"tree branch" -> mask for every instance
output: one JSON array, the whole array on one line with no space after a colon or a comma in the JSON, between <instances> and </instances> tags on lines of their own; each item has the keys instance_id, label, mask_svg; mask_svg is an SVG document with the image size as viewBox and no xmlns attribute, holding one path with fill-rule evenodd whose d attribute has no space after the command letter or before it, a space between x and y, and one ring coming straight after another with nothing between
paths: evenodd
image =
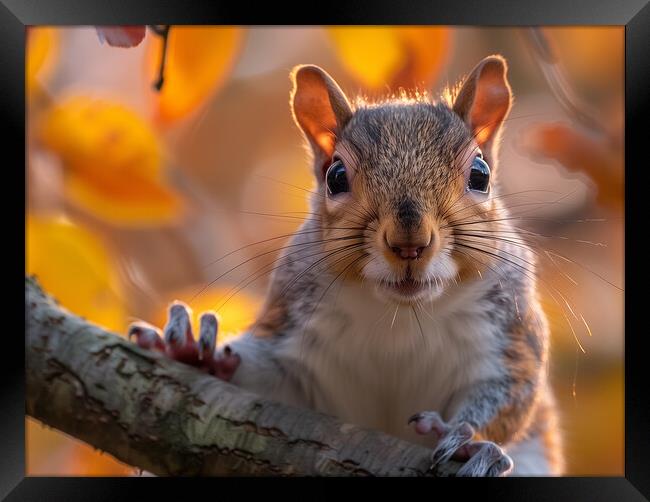
<instances>
[{"instance_id":1,"label":"tree branch","mask_svg":"<svg viewBox=\"0 0 650 502\"><path fill-rule=\"evenodd\" d=\"M459 465L448 465L445 472L430 473L431 450L378 432L343 423L329 416L272 402L153 352L145 350L64 310L42 291L34 278L26 278L26 326L27 386L26 409L30 416L109 453L121 461L159 475L314 475L439 476L452 475Z\"/></svg>"}]
</instances>

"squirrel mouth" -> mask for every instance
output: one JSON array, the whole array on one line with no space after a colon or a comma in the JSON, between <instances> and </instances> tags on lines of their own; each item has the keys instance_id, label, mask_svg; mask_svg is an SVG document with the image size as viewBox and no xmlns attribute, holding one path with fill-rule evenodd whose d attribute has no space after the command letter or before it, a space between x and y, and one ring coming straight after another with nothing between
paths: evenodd
<instances>
[{"instance_id":1,"label":"squirrel mouth","mask_svg":"<svg viewBox=\"0 0 650 502\"><path fill-rule=\"evenodd\" d=\"M419 281L409 277L400 281L384 281L383 285L392 292L396 293L400 296L408 298L413 298L417 296L422 292L430 288L427 283Z\"/></svg>"}]
</instances>

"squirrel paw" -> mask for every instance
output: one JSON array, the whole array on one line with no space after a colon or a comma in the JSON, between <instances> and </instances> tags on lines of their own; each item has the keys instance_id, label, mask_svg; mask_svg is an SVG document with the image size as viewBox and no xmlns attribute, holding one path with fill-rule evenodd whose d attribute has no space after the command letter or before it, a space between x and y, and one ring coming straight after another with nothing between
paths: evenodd
<instances>
[{"instance_id":1,"label":"squirrel paw","mask_svg":"<svg viewBox=\"0 0 650 502\"><path fill-rule=\"evenodd\" d=\"M222 350L215 352L218 327L217 317L212 313L203 313L200 319L200 331L198 343L195 341L192 333L189 308L181 302L175 300L170 307L168 321L163 332L155 326L141 321L131 324L128 331L129 340L134 338L138 346L151 350L156 350L164 353L170 358L198 368L226 381L231 379L241 361L240 356L232 351L229 346L225 346Z\"/></svg>"},{"instance_id":2,"label":"squirrel paw","mask_svg":"<svg viewBox=\"0 0 650 502\"><path fill-rule=\"evenodd\" d=\"M444 421L436 411L418 413L409 419L409 424L414 422L416 432L420 434L426 434L434 432L437 437L437 443L432 456L433 468L451 459L466 462L457 472L455 476L464 477L494 477L507 475L513 469L513 463L510 457L497 444L487 441L472 441L475 432L472 426L466 422L451 425Z\"/></svg>"}]
</instances>

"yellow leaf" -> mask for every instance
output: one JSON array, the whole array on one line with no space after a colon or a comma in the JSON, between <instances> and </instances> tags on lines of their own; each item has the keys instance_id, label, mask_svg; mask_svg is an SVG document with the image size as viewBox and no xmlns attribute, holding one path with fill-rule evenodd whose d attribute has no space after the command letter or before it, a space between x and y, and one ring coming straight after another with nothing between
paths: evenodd
<instances>
[{"instance_id":1,"label":"yellow leaf","mask_svg":"<svg viewBox=\"0 0 650 502\"><path fill-rule=\"evenodd\" d=\"M39 134L43 144L58 155L67 171L66 190L70 199L88 211L113 223L141 225L166 221L175 216L180 208L180 199L166 183L162 171L163 155L162 146L150 125L130 109L122 105L83 96L75 96L53 108L44 118Z\"/></svg>"},{"instance_id":2,"label":"yellow leaf","mask_svg":"<svg viewBox=\"0 0 650 502\"><path fill-rule=\"evenodd\" d=\"M43 27L29 27L27 33L26 74L26 86L28 96L35 90L37 82L47 77L52 71L58 54L59 42L59 35L55 28Z\"/></svg>"},{"instance_id":3,"label":"yellow leaf","mask_svg":"<svg viewBox=\"0 0 650 502\"><path fill-rule=\"evenodd\" d=\"M172 122L186 116L198 107L217 91L232 67L241 44L243 30L235 27L195 27L171 26L169 33L167 55L164 73L164 84L159 92L152 90L156 105L156 116L164 123ZM148 82L153 82L158 73L161 58L162 44L160 37L152 37L155 42L150 44L147 65Z\"/></svg>"},{"instance_id":4,"label":"yellow leaf","mask_svg":"<svg viewBox=\"0 0 650 502\"><path fill-rule=\"evenodd\" d=\"M450 41L449 29L444 27L333 27L328 30L342 63L351 75L370 91L384 91L388 88L394 90L400 86L409 89L430 87L435 81L449 51Z\"/></svg>"},{"instance_id":5,"label":"yellow leaf","mask_svg":"<svg viewBox=\"0 0 650 502\"><path fill-rule=\"evenodd\" d=\"M126 321L121 284L112 266L112 262L104 244L88 231L61 218L47 218L31 215L27 217L26 232L27 273L36 275L39 281L46 291L55 297L60 304L74 313L110 330L119 333L125 332Z\"/></svg>"},{"instance_id":6,"label":"yellow leaf","mask_svg":"<svg viewBox=\"0 0 650 502\"><path fill-rule=\"evenodd\" d=\"M383 87L387 82L388 78L397 72L401 61L402 51L397 33L393 29L368 27L369 28L330 28L330 34L337 47L341 60L349 72L366 86L373 89Z\"/></svg>"}]
</instances>

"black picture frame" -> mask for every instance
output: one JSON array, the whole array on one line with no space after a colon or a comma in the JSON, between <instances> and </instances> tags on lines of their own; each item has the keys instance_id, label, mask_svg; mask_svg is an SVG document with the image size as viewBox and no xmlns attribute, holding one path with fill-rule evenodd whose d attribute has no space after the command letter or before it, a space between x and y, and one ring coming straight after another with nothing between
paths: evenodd
<instances>
[{"instance_id":1,"label":"black picture frame","mask_svg":"<svg viewBox=\"0 0 650 502\"><path fill-rule=\"evenodd\" d=\"M1 372L0 421L2 429L0 452L0 496L12 500L110 500L159 496L157 490L176 497L199 498L197 488L207 488L210 497L241 496L253 483L249 480L182 480L178 481L106 478L51 478L25 477L24 349L19 334L24 268L25 226L18 216L21 202L25 208L25 192L17 188L26 182L19 169L26 161L24 69L26 25L187 24L281 25L398 24L434 24L510 26L539 25L625 25L625 157L626 161L625 208L625 294L625 476L600 478L514 478L494 480L429 480L418 486L429 497L442 497L439 487L452 490L453 498L463 500L468 490L476 491L476 497L533 501L550 500L626 501L650 499L650 400L645 389L647 351L643 347L646 329L642 305L648 287L643 270L641 238L646 227L645 217L642 155L647 154L647 135L643 123L648 114L650 90L650 5L647 0L519 0L462 0L391 2L387 0L338 2L293 6L272 2L190 2L179 0L124 1L120 0L0 0L0 93L4 163L2 190L2 229L8 232L4 249L7 253L3 277L13 285L0 311L17 324L15 331L3 325L0 353ZM341 496L340 484L330 493L330 485L318 479L318 489L303 480L295 484L278 486L277 496L286 496L288 487L299 486L306 499ZM366 496L375 485L349 480L343 486L362 488ZM401 487L398 494L415 497ZM382 480L380 489L387 496L386 485ZM260 480L264 483L277 483L282 481Z\"/></svg>"}]
</instances>

